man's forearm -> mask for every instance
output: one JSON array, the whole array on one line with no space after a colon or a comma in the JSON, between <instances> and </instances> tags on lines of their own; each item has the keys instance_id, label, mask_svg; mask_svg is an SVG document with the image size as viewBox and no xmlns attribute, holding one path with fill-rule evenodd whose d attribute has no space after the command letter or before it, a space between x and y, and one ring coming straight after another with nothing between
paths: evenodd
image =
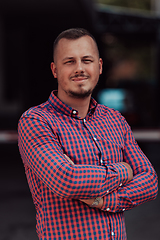
<instances>
[{"instance_id":1,"label":"man's forearm","mask_svg":"<svg viewBox=\"0 0 160 240\"><path fill-rule=\"evenodd\" d=\"M89 206L92 207L96 199L97 198L93 198L89 199L78 199L81 201L85 203ZM130 165L125 162L122 162L122 164L124 164L128 169L130 174L129 175L129 181L133 179L133 172L130 166ZM104 206L103 205L104 200L102 196L99 200L97 205L95 205L93 206L100 209ZM70 163L74 165L73 161L66 155L65 156L70 162Z\"/></svg>"},{"instance_id":2,"label":"man's forearm","mask_svg":"<svg viewBox=\"0 0 160 240\"><path fill-rule=\"evenodd\" d=\"M122 164L123 164L128 168L129 172L129 178L128 182L132 180L133 178L133 173L132 169L129 164L125 163L127 162L122 162ZM81 199L79 200L85 203L91 207L92 207L92 205L96 199L97 198L93 198L89 199ZM94 206L95 207L101 209L103 207L104 199L102 196L99 201L98 205Z\"/></svg>"}]
</instances>

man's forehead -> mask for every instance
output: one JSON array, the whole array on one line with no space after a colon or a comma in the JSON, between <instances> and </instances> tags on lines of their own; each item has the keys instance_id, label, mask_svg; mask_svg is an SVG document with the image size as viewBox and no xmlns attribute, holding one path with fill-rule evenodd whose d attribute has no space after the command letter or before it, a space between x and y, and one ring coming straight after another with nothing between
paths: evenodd
<instances>
[{"instance_id":1,"label":"man's forehead","mask_svg":"<svg viewBox=\"0 0 160 240\"><path fill-rule=\"evenodd\" d=\"M77 47L82 47L81 50L82 55L88 56L93 54L90 54L90 50L93 53L97 53L99 55L97 46L95 42L90 36L86 35L87 36L83 36L77 39L70 39L64 38L60 39L55 50L55 55L59 54L60 52L61 54L66 53L64 52L68 50L68 51L72 52L77 52L75 51L79 48ZM88 50L88 52L84 52L87 50Z\"/></svg>"}]
</instances>

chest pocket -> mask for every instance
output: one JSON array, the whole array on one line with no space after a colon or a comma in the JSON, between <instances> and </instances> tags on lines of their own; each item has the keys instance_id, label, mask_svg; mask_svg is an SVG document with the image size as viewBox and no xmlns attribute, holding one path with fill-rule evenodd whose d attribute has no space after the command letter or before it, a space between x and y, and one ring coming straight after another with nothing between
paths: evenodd
<instances>
[{"instance_id":1,"label":"chest pocket","mask_svg":"<svg viewBox=\"0 0 160 240\"><path fill-rule=\"evenodd\" d=\"M102 138L99 140L101 151L101 158L103 161L103 163L107 165L107 164L116 163L114 162L119 162L123 161L123 147L115 143L114 143L107 139Z\"/></svg>"}]
</instances>

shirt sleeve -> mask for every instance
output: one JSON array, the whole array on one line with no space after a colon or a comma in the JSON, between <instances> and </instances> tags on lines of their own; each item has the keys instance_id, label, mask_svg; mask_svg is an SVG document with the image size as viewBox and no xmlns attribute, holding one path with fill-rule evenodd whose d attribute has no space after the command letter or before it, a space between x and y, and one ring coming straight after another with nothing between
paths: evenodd
<instances>
[{"instance_id":1,"label":"shirt sleeve","mask_svg":"<svg viewBox=\"0 0 160 240\"><path fill-rule=\"evenodd\" d=\"M131 209L145 202L155 199L157 195L158 191L158 180L157 175L152 165L148 159L142 151L136 142L130 127L124 119L124 146L123 153L124 161L128 163L131 167L133 171L133 180L125 184L120 185L116 190L110 193L104 197L104 202L102 210L107 211L114 212L118 212Z\"/></svg>"},{"instance_id":2,"label":"shirt sleeve","mask_svg":"<svg viewBox=\"0 0 160 240\"><path fill-rule=\"evenodd\" d=\"M39 114L33 112L29 114L24 114L21 118L18 125L18 140L19 148L22 159L24 163L27 167L31 168L38 178L59 197L80 199L79 198L92 198L99 196L99 195L104 196L108 191L113 191L118 188L119 185L122 181L124 185L128 181L129 175L127 168L121 164L113 164L107 167L103 166L85 165L73 165L69 162L65 156L56 131L52 128L44 117Z\"/></svg>"}]
</instances>

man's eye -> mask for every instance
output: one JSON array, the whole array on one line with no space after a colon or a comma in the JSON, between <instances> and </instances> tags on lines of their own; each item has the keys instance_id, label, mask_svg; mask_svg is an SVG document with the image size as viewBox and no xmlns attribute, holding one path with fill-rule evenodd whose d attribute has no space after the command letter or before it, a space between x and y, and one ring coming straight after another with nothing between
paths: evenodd
<instances>
[{"instance_id":1,"label":"man's eye","mask_svg":"<svg viewBox=\"0 0 160 240\"><path fill-rule=\"evenodd\" d=\"M66 64L70 64L74 62L74 60L69 60L64 63Z\"/></svg>"},{"instance_id":2,"label":"man's eye","mask_svg":"<svg viewBox=\"0 0 160 240\"><path fill-rule=\"evenodd\" d=\"M89 63L93 61L90 59L84 59L85 64L86 63Z\"/></svg>"}]
</instances>

